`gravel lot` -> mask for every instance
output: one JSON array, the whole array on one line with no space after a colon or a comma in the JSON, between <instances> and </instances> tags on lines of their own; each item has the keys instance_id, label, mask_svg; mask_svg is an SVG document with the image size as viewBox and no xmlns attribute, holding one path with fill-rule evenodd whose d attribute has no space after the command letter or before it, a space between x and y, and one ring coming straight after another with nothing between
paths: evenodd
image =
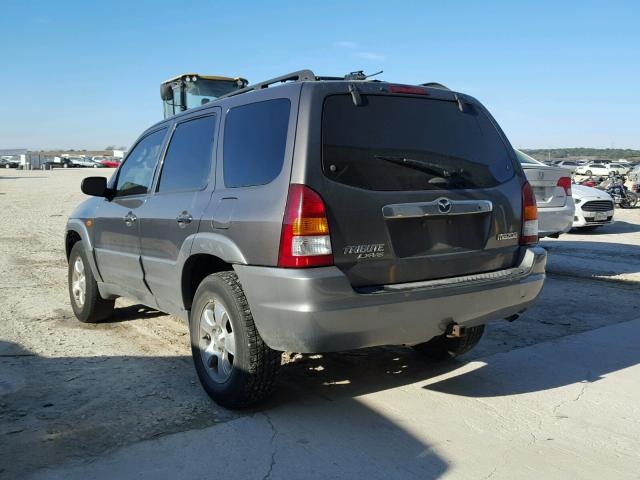
<instances>
[{"instance_id":1,"label":"gravel lot","mask_svg":"<svg viewBox=\"0 0 640 480\"><path fill-rule=\"evenodd\" d=\"M22 478L37 470L62 464L84 464L128 444L173 433L198 429L235 420L264 422L264 415L254 411L235 413L222 409L210 401L199 387L191 362L186 325L178 319L123 300L117 301L117 313L110 322L96 325L79 324L72 315L68 300L63 235L66 218L83 197L78 185L83 177L96 174L111 175L112 170L73 169L35 172L0 171L0 371L0 478ZM550 250L549 278L538 304L516 322L494 322L478 348L450 367L428 365L408 349L387 348L299 358L283 367L278 394L266 408L284 410L289 401L332 401L335 391L330 385L351 384L346 394L353 397L387 389L399 395L405 384L463 366L465 362L639 318L640 247L640 209L616 211L617 223L586 234L568 234L542 243Z\"/></svg>"}]
</instances>

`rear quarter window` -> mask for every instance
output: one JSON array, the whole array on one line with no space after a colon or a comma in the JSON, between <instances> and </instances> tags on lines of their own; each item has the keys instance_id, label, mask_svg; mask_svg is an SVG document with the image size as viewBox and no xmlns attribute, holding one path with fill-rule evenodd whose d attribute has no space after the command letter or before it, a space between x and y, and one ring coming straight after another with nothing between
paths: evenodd
<instances>
[{"instance_id":1,"label":"rear quarter window","mask_svg":"<svg viewBox=\"0 0 640 480\"><path fill-rule=\"evenodd\" d=\"M289 99L274 99L236 107L231 109L226 117L225 124L223 155L223 173L225 187L242 187L268 184L278 176L283 167L291 105Z\"/></svg>"},{"instance_id":2,"label":"rear quarter window","mask_svg":"<svg viewBox=\"0 0 640 480\"><path fill-rule=\"evenodd\" d=\"M512 158L500 134L487 116L471 104L464 113L459 110L456 102L412 97L366 95L362 106L355 106L349 95L332 95L325 98L322 121L322 161L324 174L334 181L370 190L387 191L483 188L496 186L510 179L514 173Z\"/></svg>"}]
</instances>

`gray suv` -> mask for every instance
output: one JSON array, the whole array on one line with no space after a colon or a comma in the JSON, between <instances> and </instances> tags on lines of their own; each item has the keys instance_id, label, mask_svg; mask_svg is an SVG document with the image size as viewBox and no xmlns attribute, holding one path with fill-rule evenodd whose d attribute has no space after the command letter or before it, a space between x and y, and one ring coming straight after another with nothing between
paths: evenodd
<instances>
[{"instance_id":1,"label":"gray suv","mask_svg":"<svg viewBox=\"0 0 640 480\"><path fill-rule=\"evenodd\" d=\"M318 77L308 70L247 87L163 121L144 131L112 178L92 177L84 179L81 191L94 197L81 204L70 217L66 230L69 291L74 314L83 322L99 322L110 316L119 295L183 318L189 325L193 359L202 386L217 403L231 408L252 405L271 393L283 351L304 353L337 351L390 344L411 346L432 359L445 359L464 353L478 343L487 322L496 319L513 320L535 300L544 285L546 254L537 244L536 200L509 142L487 110L476 99L435 84L416 86L358 79Z\"/></svg>"}]
</instances>

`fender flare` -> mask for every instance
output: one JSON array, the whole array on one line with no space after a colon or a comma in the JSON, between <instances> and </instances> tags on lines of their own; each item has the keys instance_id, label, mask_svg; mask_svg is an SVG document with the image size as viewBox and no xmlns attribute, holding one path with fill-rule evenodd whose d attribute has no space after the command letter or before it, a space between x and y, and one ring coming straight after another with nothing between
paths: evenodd
<instances>
[{"instance_id":1,"label":"fender flare","mask_svg":"<svg viewBox=\"0 0 640 480\"><path fill-rule=\"evenodd\" d=\"M189 257L198 254L208 254L219 258L225 262L231 264L247 264L246 258L236 243L227 236L213 232L199 232L194 237ZM184 266L184 261L180 269Z\"/></svg>"},{"instance_id":2,"label":"fender flare","mask_svg":"<svg viewBox=\"0 0 640 480\"><path fill-rule=\"evenodd\" d=\"M70 231L72 231L78 234L87 254L87 257L89 261L90 267L95 278L98 282L102 282L102 278L98 269L95 257L94 249L91 240L91 236L83 220L74 218L75 219L69 219L65 231L65 254L66 252L66 239Z\"/></svg>"}]
</instances>

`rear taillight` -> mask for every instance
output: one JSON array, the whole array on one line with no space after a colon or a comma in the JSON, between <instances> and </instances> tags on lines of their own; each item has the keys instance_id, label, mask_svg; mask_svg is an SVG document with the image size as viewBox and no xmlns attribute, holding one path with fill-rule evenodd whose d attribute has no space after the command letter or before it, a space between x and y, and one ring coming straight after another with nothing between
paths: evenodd
<instances>
[{"instance_id":1,"label":"rear taillight","mask_svg":"<svg viewBox=\"0 0 640 480\"><path fill-rule=\"evenodd\" d=\"M567 196L571 196L572 195L571 188L571 178L569 177L560 177L557 183L557 186L562 187L564 190Z\"/></svg>"},{"instance_id":2,"label":"rear taillight","mask_svg":"<svg viewBox=\"0 0 640 480\"><path fill-rule=\"evenodd\" d=\"M279 267L301 268L333 265L333 258L326 212L322 198L314 191L305 185L297 184L290 184L283 222L278 263Z\"/></svg>"},{"instance_id":3,"label":"rear taillight","mask_svg":"<svg viewBox=\"0 0 640 480\"><path fill-rule=\"evenodd\" d=\"M532 245L538 243L538 214L535 195L533 189L527 181L523 186L522 191L522 232L520 238L520 245Z\"/></svg>"}]
</instances>

